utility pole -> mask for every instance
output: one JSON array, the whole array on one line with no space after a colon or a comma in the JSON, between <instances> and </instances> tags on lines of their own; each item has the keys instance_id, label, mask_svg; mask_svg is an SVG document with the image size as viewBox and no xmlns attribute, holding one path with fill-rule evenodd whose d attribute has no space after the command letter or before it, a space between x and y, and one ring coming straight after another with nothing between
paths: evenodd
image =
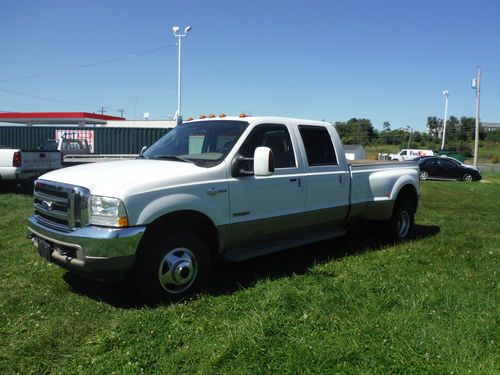
<instances>
[{"instance_id":1,"label":"utility pole","mask_svg":"<svg viewBox=\"0 0 500 375\"><path fill-rule=\"evenodd\" d=\"M477 74L476 78L472 81L472 87L476 89L476 108L475 131L475 137L474 154L473 165L477 167L478 153L479 132L480 120L480 81L481 77L480 68L479 65L477 69Z\"/></svg>"},{"instance_id":2,"label":"utility pole","mask_svg":"<svg viewBox=\"0 0 500 375\"><path fill-rule=\"evenodd\" d=\"M123 109L119 109L117 110L120 114L120 117L123 118L123 113L126 111Z\"/></svg>"},{"instance_id":3,"label":"utility pole","mask_svg":"<svg viewBox=\"0 0 500 375\"><path fill-rule=\"evenodd\" d=\"M410 149L410 145L411 141L413 128L408 125L407 127L409 131L410 134L409 135L408 145L407 148Z\"/></svg>"},{"instance_id":4,"label":"utility pole","mask_svg":"<svg viewBox=\"0 0 500 375\"><path fill-rule=\"evenodd\" d=\"M101 115L104 115L105 112L108 112L104 110L104 108L105 107L101 106Z\"/></svg>"}]
</instances>

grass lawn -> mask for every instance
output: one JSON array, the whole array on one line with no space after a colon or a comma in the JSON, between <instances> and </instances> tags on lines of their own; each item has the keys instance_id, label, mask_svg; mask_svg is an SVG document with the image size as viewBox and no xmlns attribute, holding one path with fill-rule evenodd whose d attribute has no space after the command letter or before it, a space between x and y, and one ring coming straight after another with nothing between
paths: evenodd
<instances>
[{"instance_id":1,"label":"grass lawn","mask_svg":"<svg viewBox=\"0 0 500 375\"><path fill-rule=\"evenodd\" d=\"M60 268L39 259L26 236L26 220L31 210L31 196L10 193L0 194L0 373L42 374L181 373L307 373L496 374L500 373L499 339L500 293L498 273L500 269L500 174L486 174L482 183L424 181L421 187L421 201L416 220L416 236L410 241L395 245L385 241L369 226L351 227L348 236L237 264L223 264L206 294L179 304L148 306L137 297L126 283L100 283L78 279Z\"/></svg>"}]
</instances>

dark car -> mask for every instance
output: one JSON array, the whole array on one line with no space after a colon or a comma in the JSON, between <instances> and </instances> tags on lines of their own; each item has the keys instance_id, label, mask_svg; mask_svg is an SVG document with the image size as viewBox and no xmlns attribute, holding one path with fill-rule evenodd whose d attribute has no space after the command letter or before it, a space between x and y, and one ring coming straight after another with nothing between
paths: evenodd
<instances>
[{"instance_id":1,"label":"dark car","mask_svg":"<svg viewBox=\"0 0 500 375\"><path fill-rule=\"evenodd\" d=\"M460 162L455 159L448 157L433 156L419 159L420 173L420 180L435 179L446 179L461 180L469 182L481 180L481 175L479 170L471 166L469 166Z\"/></svg>"}]
</instances>

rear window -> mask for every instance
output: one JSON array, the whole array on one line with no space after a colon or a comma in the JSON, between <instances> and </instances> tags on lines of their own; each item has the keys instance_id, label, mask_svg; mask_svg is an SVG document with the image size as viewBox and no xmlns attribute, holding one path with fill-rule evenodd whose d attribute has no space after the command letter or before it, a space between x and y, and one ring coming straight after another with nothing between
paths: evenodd
<instances>
[{"instance_id":1,"label":"rear window","mask_svg":"<svg viewBox=\"0 0 500 375\"><path fill-rule=\"evenodd\" d=\"M300 134L303 141L309 166L314 166L337 165L338 163L336 155L329 132L325 127L301 125L299 127Z\"/></svg>"}]
</instances>

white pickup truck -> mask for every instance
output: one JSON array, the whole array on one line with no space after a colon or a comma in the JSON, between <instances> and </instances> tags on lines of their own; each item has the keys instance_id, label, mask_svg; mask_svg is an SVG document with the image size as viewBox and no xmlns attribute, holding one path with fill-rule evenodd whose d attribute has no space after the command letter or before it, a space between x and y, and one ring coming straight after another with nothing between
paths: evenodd
<instances>
[{"instance_id":1,"label":"white pickup truck","mask_svg":"<svg viewBox=\"0 0 500 375\"><path fill-rule=\"evenodd\" d=\"M34 214L28 219L31 236L40 256L74 272L101 279L132 276L142 294L153 299L179 299L202 288L207 281L215 261L221 259L237 261L341 235L343 224L360 220L382 220L396 239L407 239L412 229L419 196L419 167L415 162L348 165L336 130L329 122L271 117L225 117L186 122L176 127L134 160L76 166L48 173L35 182L34 199Z\"/></svg>"},{"instance_id":2,"label":"white pickup truck","mask_svg":"<svg viewBox=\"0 0 500 375\"><path fill-rule=\"evenodd\" d=\"M62 167L61 153L57 151L37 151L4 148L0 148L0 184L3 185L7 184L32 183L34 179L45 173Z\"/></svg>"}]
</instances>

